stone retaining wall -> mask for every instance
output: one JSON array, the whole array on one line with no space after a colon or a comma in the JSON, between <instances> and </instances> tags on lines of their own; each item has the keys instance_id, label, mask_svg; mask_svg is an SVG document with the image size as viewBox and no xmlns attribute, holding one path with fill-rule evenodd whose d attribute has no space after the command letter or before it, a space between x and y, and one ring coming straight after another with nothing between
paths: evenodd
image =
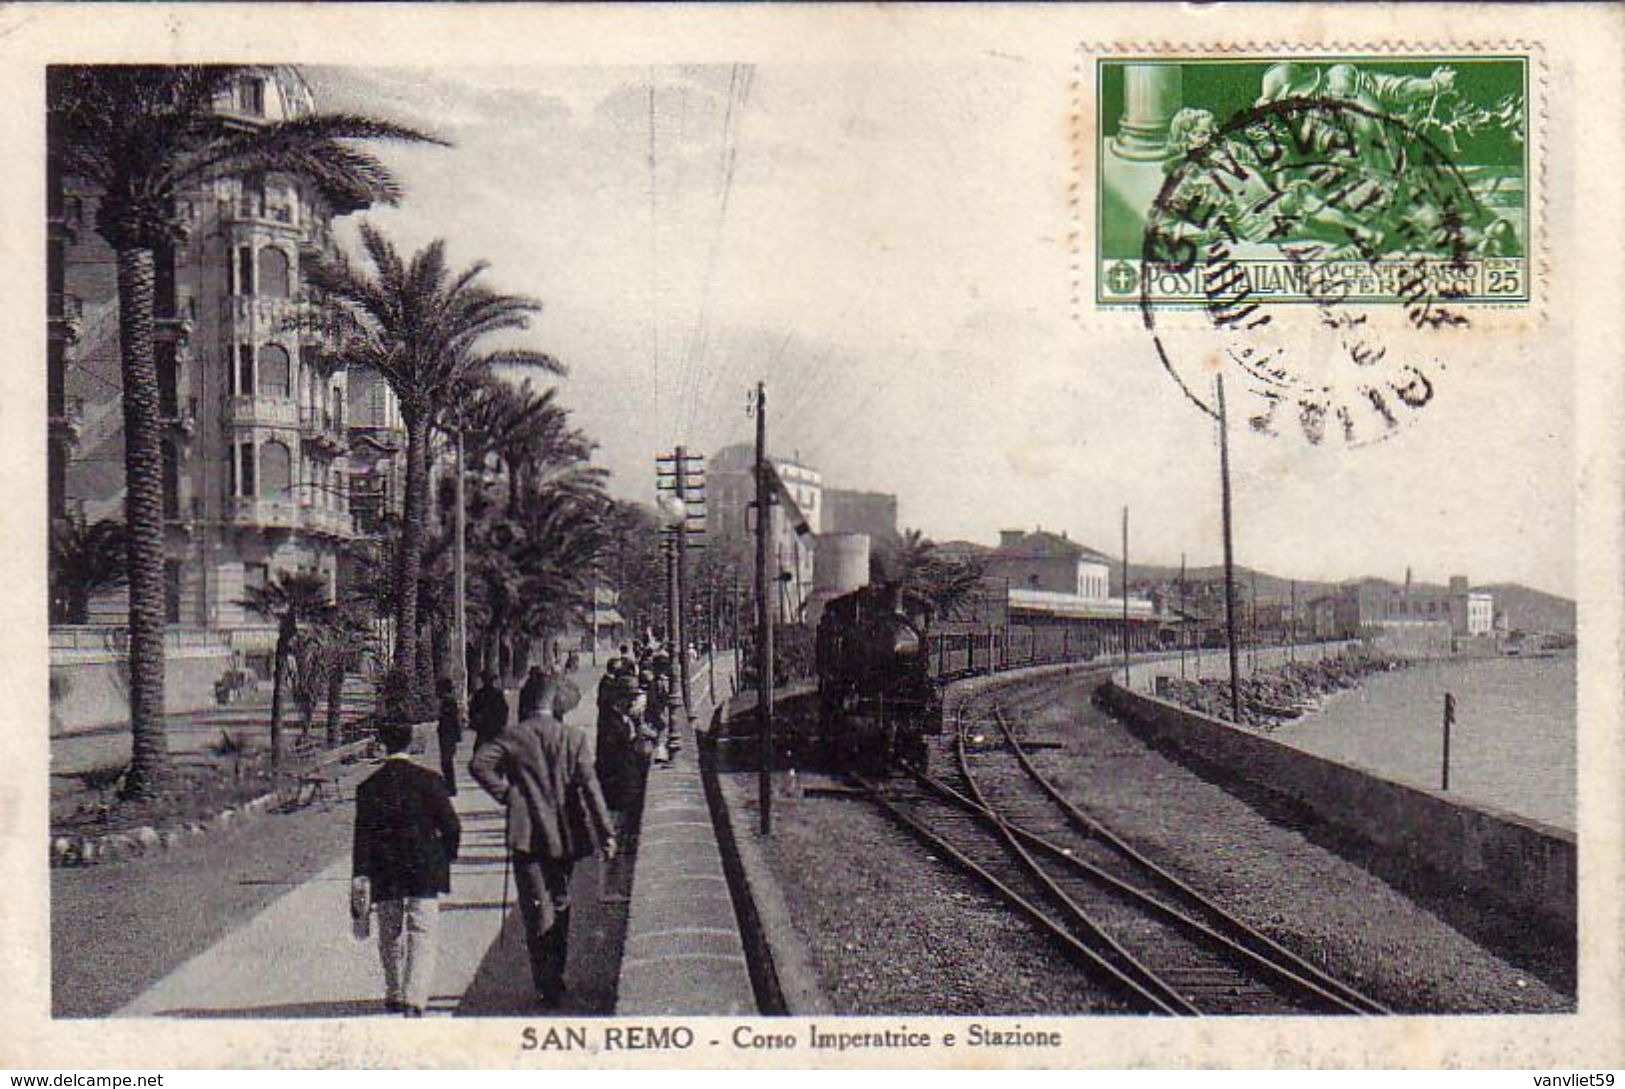
<instances>
[{"instance_id":1,"label":"stone retaining wall","mask_svg":"<svg viewBox=\"0 0 1625 1089\"><path fill-rule=\"evenodd\" d=\"M1103 695L1116 711L1143 732L1225 772L1301 803L1326 822L1422 865L1465 890L1481 893L1520 913L1531 913L1543 922L1572 931L1577 919L1577 856L1575 836L1565 830L1438 792L1397 783L1368 770L1298 751L1259 733L1111 683Z\"/></svg>"}]
</instances>

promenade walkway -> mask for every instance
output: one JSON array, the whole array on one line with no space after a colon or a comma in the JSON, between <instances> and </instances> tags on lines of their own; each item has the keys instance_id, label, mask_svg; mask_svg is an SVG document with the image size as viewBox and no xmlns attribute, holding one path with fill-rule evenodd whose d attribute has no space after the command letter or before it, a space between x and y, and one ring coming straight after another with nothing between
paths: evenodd
<instances>
[{"instance_id":1,"label":"promenade walkway","mask_svg":"<svg viewBox=\"0 0 1625 1089\"><path fill-rule=\"evenodd\" d=\"M116 1017L324 1017L383 1015L381 971L375 938L357 942L351 935L348 914L350 862L347 852L118 1009ZM466 773L472 737L466 737L458 758L459 793L453 800L463 825L463 845L452 872L452 893L442 899L436 975L431 991L429 1015L485 1016L536 1013L511 877L508 881L508 912L503 912L504 880L503 813ZM598 861L590 860L577 867L563 1014L612 1013L626 907L600 895ZM351 774L344 786L345 801L333 807L333 820L353 823L353 785L376 766L370 764ZM588 696L571 720L589 722L598 669L586 667L574 676ZM438 766L433 752L417 757L428 767Z\"/></svg>"}]
</instances>

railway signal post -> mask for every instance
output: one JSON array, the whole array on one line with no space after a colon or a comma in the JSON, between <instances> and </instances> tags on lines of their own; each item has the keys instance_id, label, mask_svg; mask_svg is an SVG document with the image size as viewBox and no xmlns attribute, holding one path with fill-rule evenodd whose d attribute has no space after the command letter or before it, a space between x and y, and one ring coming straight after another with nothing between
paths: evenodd
<instances>
[{"instance_id":1,"label":"railway signal post","mask_svg":"<svg viewBox=\"0 0 1625 1089\"><path fill-rule=\"evenodd\" d=\"M690 638L687 554L690 549L704 546L689 539L704 532L704 473L703 456L691 454L680 444L672 454L656 458L658 488L665 496L671 496L673 523L669 531L672 555L669 571L669 636L677 662L681 696L685 715L691 723L694 719L691 686L691 670L687 648Z\"/></svg>"}]
</instances>

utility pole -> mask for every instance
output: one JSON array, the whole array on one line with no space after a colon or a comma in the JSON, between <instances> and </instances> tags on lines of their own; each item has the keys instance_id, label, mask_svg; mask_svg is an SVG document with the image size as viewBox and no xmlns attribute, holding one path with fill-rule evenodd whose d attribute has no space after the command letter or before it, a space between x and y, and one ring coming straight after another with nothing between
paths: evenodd
<instances>
[{"instance_id":1,"label":"utility pole","mask_svg":"<svg viewBox=\"0 0 1625 1089\"><path fill-rule=\"evenodd\" d=\"M1256 571L1251 571L1250 576L1250 609L1249 638L1251 670L1256 673L1258 666L1259 643L1257 579Z\"/></svg>"},{"instance_id":2,"label":"utility pole","mask_svg":"<svg viewBox=\"0 0 1625 1089\"><path fill-rule=\"evenodd\" d=\"M1447 692L1444 697L1443 720L1443 735L1441 777L1441 791L1449 791L1450 749L1450 731L1456 715L1456 702L1453 694Z\"/></svg>"},{"instance_id":3,"label":"utility pole","mask_svg":"<svg viewBox=\"0 0 1625 1089\"><path fill-rule=\"evenodd\" d=\"M691 548L704 546L690 543L690 534L703 533L704 503L703 464L696 470L689 463L702 461L698 455L690 455L684 446L678 445L670 455L662 455L656 459L658 490L673 495L673 525L668 529L671 551L668 572L668 634L677 663L681 697L685 714L692 723L693 713L691 669L687 648L690 639L687 553Z\"/></svg>"},{"instance_id":4,"label":"utility pole","mask_svg":"<svg viewBox=\"0 0 1625 1089\"><path fill-rule=\"evenodd\" d=\"M741 591L738 566L734 566L731 575L730 595L731 623L730 632L734 662L735 690L742 671L742 648L740 614Z\"/></svg>"},{"instance_id":5,"label":"utility pole","mask_svg":"<svg viewBox=\"0 0 1625 1089\"><path fill-rule=\"evenodd\" d=\"M1185 590L1186 584L1186 557L1182 552L1179 585L1179 606L1180 616L1178 632L1179 636L1180 658L1180 676L1183 682L1186 678L1186 670L1185 661L1186 657L1187 625L1186 596Z\"/></svg>"},{"instance_id":6,"label":"utility pole","mask_svg":"<svg viewBox=\"0 0 1625 1089\"><path fill-rule=\"evenodd\" d=\"M1295 664L1296 627L1297 622L1296 587L1295 578L1289 584L1288 644L1289 652L1289 661Z\"/></svg>"},{"instance_id":7,"label":"utility pole","mask_svg":"<svg viewBox=\"0 0 1625 1089\"><path fill-rule=\"evenodd\" d=\"M1129 558L1128 553L1129 509L1125 504L1122 514L1122 550L1123 562L1122 589L1122 655L1125 689L1130 688L1129 643Z\"/></svg>"},{"instance_id":8,"label":"utility pole","mask_svg":"<svg viewBox=\"0 0 1625 1089\"><path fill-rule=\"evenodd\" d=\"M1239 692L1239 668L1233 548L1231 489L1228 449L1227 422L1223 378L1221 374L1216 377L1221 473L1222 518L1225 574L1226 623L1233 722L1241 723L1241 708Z\"/></svg>"},{"instance_id":9,"label":"utility pole","mask_svg":"<svg viewBox=\"0 0 1625 1089\"><path fill-rule=\"evenodd\" d=\"M756 394L756 508L757 512L756 583L758 618L757 647L759 746L759 790L760 835L771 835L771 780L773 761L773 600L770 596L769 562L770 550L772 490L769 481L765 382L758 382Z\"/></svg>"}]
</instances>

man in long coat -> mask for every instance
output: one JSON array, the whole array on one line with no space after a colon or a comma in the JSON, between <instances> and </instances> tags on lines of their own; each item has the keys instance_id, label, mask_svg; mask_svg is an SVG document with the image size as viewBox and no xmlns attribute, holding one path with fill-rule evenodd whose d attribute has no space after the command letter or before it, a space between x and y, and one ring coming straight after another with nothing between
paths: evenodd
<instances>
[{"instance_id":1,"label":"man in long coat","mask_svg":"<svg viewBox=\"0 0 1625 1089\"><path fill-rule=\"evenodd\" d=\"M617 850L610 816L597 781L589 736L584 729L568 726L541 713L507 728L477 748L469 768L474 779L506 809L506 844L511 853L536 994L544 1007L557 1006L563 994L570 910L569 883L576 862L589 856L596 845L607 861Z\"/></svg>"}]
</instances>

